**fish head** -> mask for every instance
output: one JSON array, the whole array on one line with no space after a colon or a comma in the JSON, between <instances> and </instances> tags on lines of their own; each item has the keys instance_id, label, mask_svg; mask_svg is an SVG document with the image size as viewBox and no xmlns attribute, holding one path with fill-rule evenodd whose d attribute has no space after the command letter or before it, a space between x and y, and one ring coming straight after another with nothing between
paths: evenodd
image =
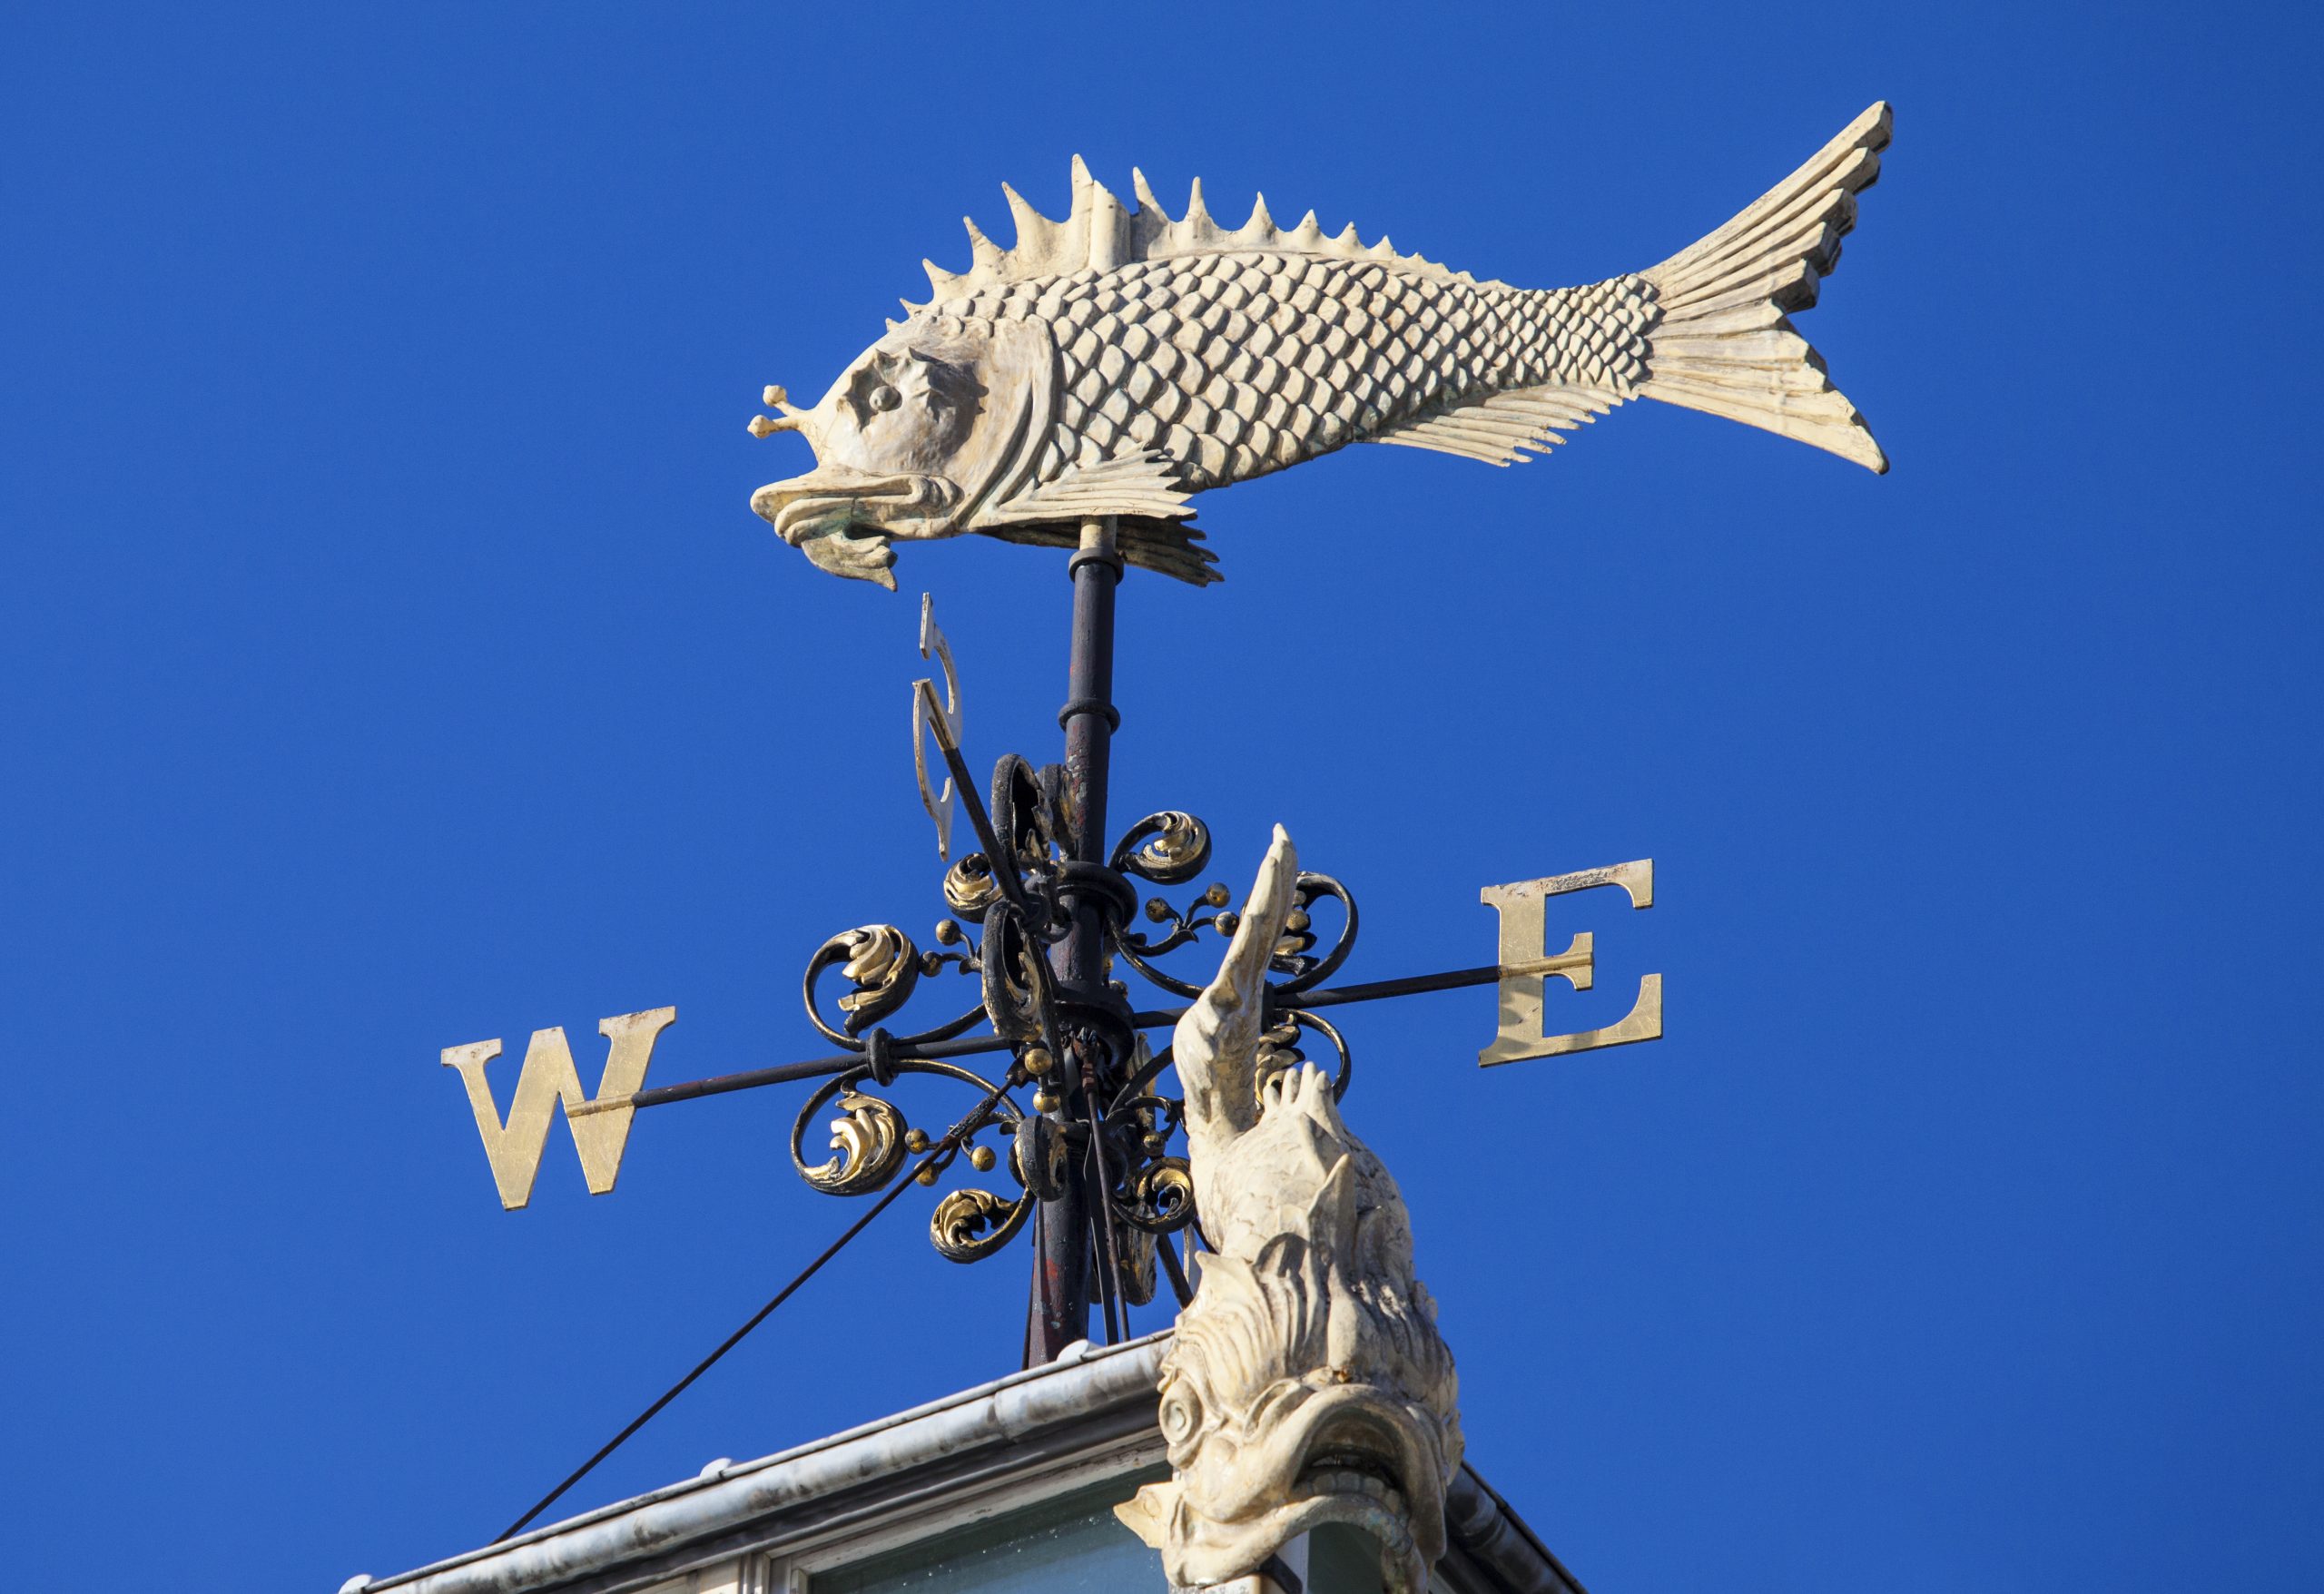
<instances>
[{"instance_id":1,"label":"fish head","mask_svg":"<svg viewBox=\"0 0 2324 1594\"><path fill-rule=\"evenodd\" d=\"M892 539L922 540L956 534L1020 453L1036 398L1046 398L1046 375L1047 333L1028 324L977 322L948 317L900 324L851 363L812 409L791 406L778 388L767 392L781 418L759 418L751 428L758 436L793 430L807 439L816 458L815 469L757 489L751 506L784 539L825 570L894 588Z\"/></svg>"},{"instance_id":2,"label":"fish head","mask_svg":"<svg viewBox=\"0 0 2324 1594\"><path fill-rule=\"evenodd\" d=\"M1367 1233L1387 1215L1363 1211L1353 1156L1343 1156L1309 1208L1246 1259L1224 1252L1203 1254L1196 1297L1182 1314L1162 1371L1157 1417L1174 1476L1142 1491L1142 1523L1176 1585L1200 1588L1249 1573L1296 1536L1333 1522L1364 1530L1379 1540L1385 1588L1419 1592L1445 1546L1444 1497L1462 1454L1455 1374L1425 1289L1411 1275L1408 1249Z\"/></svg>"}]
</instances>

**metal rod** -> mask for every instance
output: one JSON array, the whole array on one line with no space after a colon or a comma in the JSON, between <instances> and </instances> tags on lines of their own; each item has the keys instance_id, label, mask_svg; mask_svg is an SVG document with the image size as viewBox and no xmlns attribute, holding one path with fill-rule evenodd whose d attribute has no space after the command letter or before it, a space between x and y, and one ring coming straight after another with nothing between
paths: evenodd
<instances>
[{"instance_id":1,"label":"metal rod","mask_svg":"<svg viewBox=\"0 0 2324 1594\"><path fill-rule=\"evenodd\" d=\"M1076 861L1105 862L1110 739L1119 719L1112 703L1116 594L1122 573L1114 519L1101 517L1083 521L1078 547L1068 565L1073 595L1067 702L1059 714L1063 733L1067 851ZM1092 1219L1111 1226L1101 1193L1093 1213L1083 1181L1076 1178L1044 1209L1029 1306L1025 1362L1029 1367L1052 1362L1072 1342L1088 1337L1090 1263L1088 1226ZM1067 985L1085 989L1102 986L1105 977L1105 924L1096 903L1085 898L1077 901L1070 931L1052 954L1054 969ZM1063 1054L1057 1054L1060 1088L1056 1116L1061 1126L1072 1120L1083 1086Z\"/></svg>"},{"instance_id":2,"label":"metal rod","mask_svg":"<svg viewBox=\"0 0 2324 1594\"><path fill-rule=\"evenodd\" d=\"M1499 982L1506 972L1496 965L1342 987L1331 989L1295 993L1275 999L1277 1005L1286 1008L1315 1009Z\"/></svg>"},{"instance_id":3,"label":"metal rod","mask_svg":"<svg viewBox=\"0 0 2324 1594\"><path fill-rule=\"evenodd\" d=\"M862 1053L846 1053L651 1088L625 1097L603 1098L568 1110L568 1117L655 1106L766 1086L833 1076L865 1062ZM1499 982L1506 971L1494 965L1272 997L1273 1002L1285 1009L1312 1009ZM897 1048L892 1054L898 1060L934 1060L1009 1050L1011 1043L997 1036L981 1036ZM1184 1007L1133 1012L1129 1021L1137 1029L1173 1027L1187 1009Z\"/></svg>"},{"instance_id":4,"label":"metal rod","mask_svg":"<svg viewBox=\"0 0 2324 1594\"><path fill-rule=\"evenodd\" d=\"M1172 1235L1155 1235L1157 1259L1168 1281L1181 1308L1192 1304L1193 1291L1179 1259Z\"/></svg>"},{"instance_id":5,"label":"metal rod","mask_svg":"<svg viewBox=\"0 0 2324 1594\"><path fill-rule=\"evenodd\" d=\"M1109 1171L1104 1147L1104 1132L1099 1106L1099 1091L1095 1071L1086 1055L1082 1058L1083 1101L1090 1133L1091 1170L1090 1212L1100 1231L1106 1272L1101 1283L1108 1343L1118 1343L1127 1336L1126 1306L1123 1300L1118 1239L1111 1214ZM1085 1048L1105 1045L1094 1036L1084 1040Z\"/></svg>"},{"instance_id":6,"label":"metal rod","mask_svg":"<svg viewBox=\"0 0 2324 1594\"><path fill-rule=\"evenodd\" d=\"M567 1110L570 1117L625 1108L641 1108L767 1086L834 1076L867 1063L866 1053L850 1052L650 1088L624 1097L599 1099ZM891 1055L899 1060L937 1060L1011 1049L1009 1040L990 1035L896 1048Z\"/></svg>"},{"instance_id":7,"label":"metal rod","mask_svg":"<svg viewBox=\"0 0 2324 1594\"><path fill-rule=\"evenodd\" d=\"M994 881L1007 900L1029 925L1032 918L1014 852L1004 847L990 825L990 817L970 777L960 747L950 735L949 723L937 712L933 684L923 680L917 686L930 706L932 728L960 799L966 809L981 850L993 872Z\"/></svg>"}]
</instances>

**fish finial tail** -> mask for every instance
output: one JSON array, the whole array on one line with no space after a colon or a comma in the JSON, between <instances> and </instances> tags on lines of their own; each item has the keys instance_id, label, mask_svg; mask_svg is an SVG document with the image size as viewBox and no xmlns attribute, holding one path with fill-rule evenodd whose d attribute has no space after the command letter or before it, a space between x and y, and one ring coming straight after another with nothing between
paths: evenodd
<instances>
[{"instance_id":1,"label":"fish finial tail","mask_svg":"<svg viewBox=\"0 0 2324 1594\"><path fill-rule=\"evenodd\" d=\"M1642 275L1656 287L1661 318L1652 331L1643 396L1741 421L1817 447L1885 474L1889 464L1858 410L1826 377L1823 359L1792 328L1787 314L1815 304L1820 281L1836 268L1842 237L1856 223L1856 195L1876 182L1891 130L1892 111L1885 101L1869 108L1797 172L1720 228Z\"/></svg>"}]
</instances>

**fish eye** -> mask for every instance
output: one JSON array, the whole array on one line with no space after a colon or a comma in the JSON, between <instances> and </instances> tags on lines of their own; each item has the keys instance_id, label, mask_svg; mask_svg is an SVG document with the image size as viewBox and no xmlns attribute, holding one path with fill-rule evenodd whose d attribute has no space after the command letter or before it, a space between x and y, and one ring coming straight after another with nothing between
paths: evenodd
<instances>
[{"instance_id":1,"label":"fish eye","mask_svg":"<svg viewBox=\"0 0 2324 1594\"><path fill-rule=\"evenodd\" d=\"M1201 1402L1181 1384L1175 1383L1162 1397L1159 1409L1159 1425L1167 1440L1175 1444L1189 1438L1199 1429L1201 1422Z\"/></svg>"},{"instance_id":2,"label":"fish eye","mask_svg":"<svg viewBox=\"0 0 2324 1594\"><path fill-rule=\"evenodd\" d=\"M875 412L885 412L896 408L901 401L901 396L892 386L882 384L874 387L868 395L869 408Z\"/></svg>"}]
</instances>

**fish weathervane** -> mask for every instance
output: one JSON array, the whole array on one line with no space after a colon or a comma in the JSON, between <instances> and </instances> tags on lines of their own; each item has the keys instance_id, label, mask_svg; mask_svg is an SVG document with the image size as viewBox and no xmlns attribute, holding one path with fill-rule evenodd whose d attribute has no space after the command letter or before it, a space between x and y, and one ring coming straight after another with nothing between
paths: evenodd
<instances>
[{"instance_id":1,"label":"fish weathervane","mask_svg":"<svg viewBox=\"0 0 2324 1594\"><path fill-rule=\"evenodd\" d=\"M1398 443L1506 466L1548 449L1612 408L1640 397L1723 416L1886 471L1885 454L1788 316L1813 305L1891 134L1886 103L1869 107L1797 172L1718 229L1656 266L1584 286L1535 291L1472 277L1346 230L1327 237L1311 211L1295 228L1278 229L1261 199L1242 228L1224 229L1206 212L1198 179L1183 216L1171 219L1137 172L1130 209L1074 161L1070 213L1052 221L1004 184L1018 238L1004 251L968 220L973 263L960 274L927 263L932 293L850 365L812 408L770 386L753 433L799 432L815 452L815 469L757 489L752 507L822 569L894 588L892 543L978 532L1018 542L1071 546L1084 519L1114 516L1126 561L1199 585L1220 578L1188 501L1196 493L1293 467L1355 442Z\"/></svg>"}]
</instances>

